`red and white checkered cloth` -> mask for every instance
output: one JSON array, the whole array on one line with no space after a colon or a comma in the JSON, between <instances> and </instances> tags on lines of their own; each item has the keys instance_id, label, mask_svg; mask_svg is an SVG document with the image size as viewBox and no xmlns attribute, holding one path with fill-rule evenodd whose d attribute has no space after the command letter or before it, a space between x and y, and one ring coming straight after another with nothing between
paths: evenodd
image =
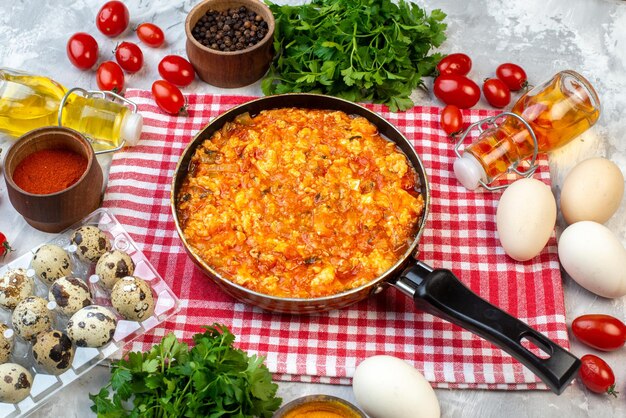
<instances>
[{"instance_id":1,"label":"red and white checkered cloth","mask_svg":"<svg viewBox=\"0 0 626 418\"><path fill-rule=\"evenodd\" d=\"M135 342L132 349L146 349L170 331L187 340L204 325L218 322L227 325L236 336L239 348L266 356L266 364L278 380L349 384L357 363L372 355L387 354L402 358L415 366L436 388L545 389L538 378L510 356L490 343L456 326L415 309L412 300L393 288L345 309L308 316L297 316L269 313L233 299L221 291L189 259L176 232L170 207L170 187L176 164L185 146L213 117L234 106L253 98L215 95L188 95L189 117L169 117L158 109L147 91L129 90L126 96L137 103L144 118L143 134L138 145L118 152L113 158L104 205L110 209L142 248L147 257L181 300L182 309L179 314ZM432 188L430 217L419 246L421 260L435 268L448 268L477 294L533 327L564 347L569 347L555 234L540 255L525 263L515 262L504 254L496 235L495 213L500 193L466 190L455 179L451 170L454 158L453 145L439 128L439 107L417 107L404 113L390 113L385 106L367 105L399 128L414 145L425 166ZM495 113L487 110L467 110L463 115L471 123ZM550 183L547 158L542 156L536 177Z\"/></svg>"}]
</instances>

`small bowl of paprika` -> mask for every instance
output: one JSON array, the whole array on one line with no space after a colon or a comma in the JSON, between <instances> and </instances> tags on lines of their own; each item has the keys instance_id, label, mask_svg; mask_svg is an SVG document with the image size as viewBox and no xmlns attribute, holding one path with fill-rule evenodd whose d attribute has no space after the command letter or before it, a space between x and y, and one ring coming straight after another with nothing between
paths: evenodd
<instances>
[{"instance_id":1,"label":"small bowl of paprika","mask_svg":"<svg viewBox=\"0 0 626 418\"><path fill-rule=\"evenodd\" d=\"M98 208L102 198L103 174L92 147L83 135L69 128L51 126L32 130L20 137L7 152L3 166L3 172L8 192L9 199L13 206L24 218L28 224L41 231L54 233L62 231Z\"/></svg>"}]
</instances>

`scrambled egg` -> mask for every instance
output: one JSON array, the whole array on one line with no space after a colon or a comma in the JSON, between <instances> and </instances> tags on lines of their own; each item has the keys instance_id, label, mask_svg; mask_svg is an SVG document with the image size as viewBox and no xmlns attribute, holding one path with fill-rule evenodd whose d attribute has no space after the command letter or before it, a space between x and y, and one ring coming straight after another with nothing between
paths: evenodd
<instances>
[{"instance_id":1,"label":"scrambled egg","mask_svg":"<svg viewBox=\"0 0 626 418\"><path fill-rule=\"evenodd\" d=\"M416 234L424 204L418 189L416 173L396 146L379 135L375 126L362 117L352 117L338 111L287 108L264 111L252 118L246 114L229 123L198 147L191 161L189 172L177 197L177 208L182 230L189 244L199 256L229 280L258 292L279 297L311 298L331 295L366 284L388 270L404 252Z\"/></svg>"}]
</instances>

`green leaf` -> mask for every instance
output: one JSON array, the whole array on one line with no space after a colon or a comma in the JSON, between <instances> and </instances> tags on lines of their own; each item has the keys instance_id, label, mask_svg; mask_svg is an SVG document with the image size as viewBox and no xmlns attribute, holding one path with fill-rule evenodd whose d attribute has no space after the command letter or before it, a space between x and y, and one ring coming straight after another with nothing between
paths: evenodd
<instances>
[{"instance_id":1,"label":"green leaf","mask_svg":"<svg viewBox=\"0 0 626 418\"><path fill-rule=\"evenodd\" d=\"M142 365L142 367L141 371L144 372L148 373L152 373L156 372L159 368L160 363L159 360L155 359L145 361Z\"/></svg>"},{"instance_id":2,"label":"green leaf","mask_svg":"<svg viewBox=\"0 0 626 418\"><path fill-rule=\"evenodd\" d=\"M313 74L305 74L297 79L296 82L297 83L314 83L316 79L316 76Z\"/></svg>"},{"instance_id":3,"label":"green leaf","mask_svg":"<svg viewBox=\"0 0 626 418\"><path fill-rule=\"evenodd\" d=\"M139 352L130 352L128 355L128 361L126 365L131 372L141 371L142 370L143 358L143 354ZM123 360L120 364L124 364Z\"/></svg>"},{"instance_id":4,"label":"green leaf","mask_svg":"<svg viewBox=\"0 0 626 418\"><path fill-rule=\"evenodd\" d=\"M162 354L165 355L174 354L177 352L179 343L178 342L178 341L173 333L168 333L163 339L161 343L162 350Z\"/></svg>"},{"instance_id":5,"label":"green leaf","mask_svg":"<svg viewBox=\"0 0 626 418\"><path fill-rule=\"evenodd\" d=\"M261 89L264 95L269 95L273 94L274 90L274 83L275 79L271 77L265 77L261 82Z\"/></svg>"},{"instance_id":6,"label":"green leaf","mask_svg":"<svg viewBox=\"0 0 626 418\"><path fill-rule=\"evenodd\" d=\"M132 380L132 375L130 370L126 369L118 368L112 373L111 382L111 386L112 390L116 391L120 398L124 400L128 400L132 396L133 392L130 383Z\"/></svg>"},{"instance_id":7,"label":"green leaf","mask_svg":"<svg viewBox=\"0 0 626 418\"><path fill-rule=\"evenodd\" d=\"M152 390L159 388L163 383L163 377L160 375L149 375L151 376L146 376L144 379L144 383L146 388Z\"/></svg>"},{"instance_id":8,"label":"green leaf","mask_svg":"<svg viewBox=\"0 0 626 418\"><path fill-rule=\"evenodd\" d=\"M98 417L107 418L114 418L125 417L128 415L118 402L118 405L112 401L109 397L109 392L106 388L102 388L97 395L88 394L90 399L94 404L90 407L92 411L97 413Z\"/></svg>"},{"instance_id":9,"label":"green leaf","mask_svg":"<svg viewBox=\"0 0 626 418\"><path fill-rule=\"evenodd\" d=\"M130 370L118 368L113 372L111 380L111 385L113 390L118 390L121 386L126 385L132 380L132 375Z\"/></svg>"},{"instance_id":10,"label":"green leaf","mask_svg":"<svg viewBox=\"0 0 626 418\"><path fill-rule=\"evenodd\" d=\"M256 397L262 400L267 400L274 397L279 386L271 382L271 375L263 363L264 359L265 358L254 355L248 358L248 369L247 367L248 378L251 385L251 393Z\"/></svg>"},{"instance_id":11,"label":"green leaf","mask_svg":"<svg viewBox=\"0 0 626 418\"><path fill-rule=\"evenodd\" d=\"M389 107L391 111L396 112L394 111L400 110L405 111L413 107L414 105L413 101L409 98L399 97L395 97L397 98L391 98L391 100L390 101L386 103Z\"/></svg>"}]
</instances>

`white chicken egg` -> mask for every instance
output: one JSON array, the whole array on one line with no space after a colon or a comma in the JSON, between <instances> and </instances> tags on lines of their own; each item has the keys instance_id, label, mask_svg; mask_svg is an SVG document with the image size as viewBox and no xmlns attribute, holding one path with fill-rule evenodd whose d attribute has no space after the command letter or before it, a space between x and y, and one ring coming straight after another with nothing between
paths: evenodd
<instances>
[{"instance_id":1,"label":"white chicken egg","mask_svg":"<svg viewBox=\"0 0 626 418\"><path fill-rule=\"evenodd\" d=\"M76 245L77 249L76 253L79 258L83 261L95 263L105 252L110 250L111 244L107 235L97 227L89 225L85 225L75 230L71 237L71 242Z\"/></svg>"},{"instance_id":2,"label":"white chicken egg","mask_svg":"<svg viewBox=\"0 0 626 418\"><path fill-rule=\"evenodd\" d=\"M90 305L81 309L72 316L67 324L67 334L74 343L79 347L91 347L95 348L100 347L108 343L113 338L117 324L117 320L114 314L108 309L102 306L96 305Z\"/></svg>"},{"instance_id":3,"label":"white chicken egg","mask_svg":"<svg viewBox=\"0 0 626 418\"><path fill-rule=\"evenodd\" d=\"M624 177L619 167L610 160L603 158L590 158L576 165L567 175L563 184L560 199L561 211L566 222L570 224L580 221L594 221L600 223L606 222L617 210L621 203L624 192Z\"/></svg>"},{"instance_id":4,"label":"white chicken egg","mask_svg":"<svg viewBox=\"0 0 626 418\"><path fill-rule=\"evenodd\" d=\"M568 226L560 236L558 244L558 252L560 261L563 268L573 280L586 289L600 296L608 298L616 298L626 295L626 251L615 235L606 227L599 223L591 221L581 221Z\"/></svg>"},{"instance_id":5,"label":"white chicken egg","mask_svg":"<svg viewBox=\"0 0 626 418\"><path fill-rule=\"evenodd\" d=\"M38 277L40 277L47 285L51 285L56 279L70 274L71 270L71 262L68 253L62 248L56 245L50 244L45 244L37 249L32 258L31 265Z\"/></svg>"},{"instance_id":6,"label":"white chicken egg","mask_svg":"<svg viewBox=\"0 0 626 418\"><path fill-rule=\"evenodd\" d=\"M7 363L0 365L0 402L13 403L18 403L27 397L31 391L33 380L31 373L27 369L20 365L15 363Z\"/></svg>"},{"instance_id":7,"label":"white chicken egg","mask_svg":"<svg viewBox=\"0 0 626 418\"><path fill-rule=\"evenodd\" d=\"M554 229L556 221L556 201L549 186L538 180L530 178L525 178L516 181L507 187L503 193L498 203L496 217L498 235L504 251L512 258L518 261L524 261L532 259L540 253L547 243Z\"/></svg>"},{"instance_id":8,"label":"white chicken egg","mask_svg":"<svg viewBox=\"0 0 626 418\"><path fill-rule=\"evenodd\" d=\"M113 287L111 294L111 302L120 315L129 320L138 321L142 321L148 318L154 313L155 303L151 288L145 280L132 276L127 276L117 281Z\"/></svg>"},{"instance_id":9,"label":"white chicken egg","mask_svg":"<svg viewBox=\"0 0 626 418\"><path fill-rule=\"evenodd\" d=\"M15 308L20 301L33 294L35 289L35 283L33 277L29 275L25 269L21 268L7 270L5 273L0 279L0 305L5 308L10 310Z\"/></svg>"},{"instance_id":10,"label":"white chicken egg","mask_svg":"<svg viewBox=\"0 0 626 418\"><path fill-rule=\"evenodd\" d=\"M434 390L420 372L404 361L398 358L386 355L378 355L366 359L357 366L353 379L353 390L358 406L372 418L440 418L440 406Z\"/></svg>"}]
</instances>

